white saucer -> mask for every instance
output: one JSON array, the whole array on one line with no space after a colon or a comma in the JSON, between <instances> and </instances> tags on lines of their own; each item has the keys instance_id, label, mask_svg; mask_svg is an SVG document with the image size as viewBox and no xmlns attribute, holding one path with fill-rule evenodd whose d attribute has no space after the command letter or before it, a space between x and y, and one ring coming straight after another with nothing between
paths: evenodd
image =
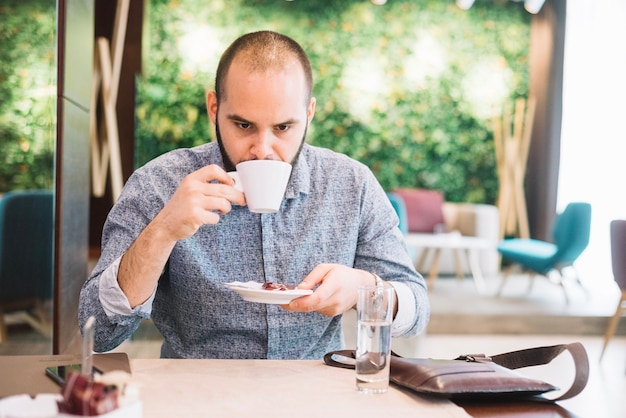
<instances>
[{"instance_id":1,"label":"white saucer","mask_svg":"<svg viewBox=\"0 0 626 418\"><path fill-rule=\"evenodd\" d=\"M253 302L271 304L287 304L292 300L299 297L312 294L312 290L301 289L285 290L266 290L262 289L263 283L250 281L248 282L236 282L226 283L225 286L237 292L244 300Z\"/></svg>"}]
</instances>

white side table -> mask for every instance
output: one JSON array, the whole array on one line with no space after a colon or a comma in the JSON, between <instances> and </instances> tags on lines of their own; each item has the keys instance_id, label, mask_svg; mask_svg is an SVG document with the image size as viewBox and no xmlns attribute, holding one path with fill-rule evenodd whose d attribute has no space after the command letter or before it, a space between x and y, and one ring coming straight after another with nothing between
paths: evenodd
<instances>
[{"instance_id":1,"label":"white side table","mask_svg":"<svg viewBox=\"0 0 626 418\"><path fill-rule=\"evenodd\" d=\"M454 252L457 276L460 280L464 277L461 266L461 257L466 257L474 283L478 292L485 293L485 283L479 260L479 251L491 248L488 239L470 236L464 236L459 233L453 232L452 233L430 234L410 233L404 236L407 246L417 249L423 249L422 253L415 265L419 273L425 271L425 264L430 253L433 253L427 277L429 288L432 288L438 276L440 254L442 249L448 249Z\"/></svg>"}]
</instances>

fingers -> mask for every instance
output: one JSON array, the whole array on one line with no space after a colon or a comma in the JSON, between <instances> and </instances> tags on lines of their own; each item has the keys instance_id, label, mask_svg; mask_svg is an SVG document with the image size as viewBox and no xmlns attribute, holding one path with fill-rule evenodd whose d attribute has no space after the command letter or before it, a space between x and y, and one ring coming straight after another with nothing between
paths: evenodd
<instances>
[{"instance_id":1,"label":"fingers","mask_svg":"<svg viewBox=\"0 0 626 418\"><path fill-rule=\"evenodd\" d=\"M299 289L313 289L315 286L324 281L325 278L329 273L335 266L332 264L319 264L308 274L298 286Z\"/></svg>"},{"instance_id":2,"label":"fingers","mask_svg":"<svg viewBox=\"0 0 626 418\"><path fill-rule=\"evenodd\" d=\"M329 316L334 316L343 313L352 307L356 302L356 289L361 282L361 277L365 272L344 266L332 264L320 264L313 269L303 280L298 287L300 289L312 289L316 286L313 294L295 299L288 305L283 306L288 310L302 312L310 312L314 311Z\"/></svg>"},{"instance_id":3,"label":"fingers","mask_svg":"<svg viewBox=\"0 0 626 418\"><path fill-rule=\"evenodd\" d=\"M293 300L287 305L281 305L284 309L296 312L315 312L329 316L335 316L344 312L345 310L340 303L340 299L327 296L323 290L318 289L313 294L297 298Z\"/></svg>"},{"instance_id":4,"label":"fingers","mask_svg":"<svg viewBox=\"0 0 626 418\"><path fill-rule=\"evenodd\" d=\"M177 189L157 217L159 225L167 231L172 238L178 240L186 238L194 234L202 225L219 223L220 214L225 214L231 211L233 203L244 206L246 202L243 193L235 188L233 179L220 167L216 165L208 165L188 175L182 180Z\"/></svg>"},{"instance_id":5,"label":"fingers","mask_svg":"<svg viewBox=\"0 0 626 418\"><path fill-rule=\"evenodd\" d=\"M246 204L245 198L241 190L236 187L235 180L219 166L215 165L210 165L204 167L189 175L190 179L197 182L201 186L205 196L225 199L233 203L243 206ZM216 201L212 201L213 205L217 205ZM214 208L220 210L217 206ZM226 207L221 208L225 209Z\"/></svg>"},{"instance_id":6,"label":"fingers","mask_svg":"<svg viewBox=\"0 0 626 418\"><path fill-rule=\"evenodd\" d=\"M224 184L233 185L234 183L231 177L220 167L214 164L212 164L203 167L191 173L188 177L191 177L203 182L208 183L214 180Z\"/></svg>"}]
</instances>

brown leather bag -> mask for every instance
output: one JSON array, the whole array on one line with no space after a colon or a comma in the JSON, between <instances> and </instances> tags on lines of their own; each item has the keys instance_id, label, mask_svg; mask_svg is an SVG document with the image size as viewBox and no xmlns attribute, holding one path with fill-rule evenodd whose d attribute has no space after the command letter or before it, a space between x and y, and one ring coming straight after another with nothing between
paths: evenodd
<instances>
[{"instance_id":1,"label":"brown leather bag","mask_svg":"<svg viewBox=\"0 0 626 418\"><path fill-rule=\"evenodd\" d=\"M589 364L587 354L582 344L577 343L531 348L492 356L478 355L463 355L453 360L403 358L392 353L390 360L390 381L420 393L458 400L489 400L528 399L544 401L554 401L568 399L580 393L586 385L589 377ZM539 380L528 378L513 370L525 367L548 364L564 351L568 351L573 357L576 369L574 380L570 388L557 398L549 399L540 395L560 389L550 384ZM331 366L354 369L355 350L339 350L328 353L324 356L325 363Z\"/></svg>"}]
</instances>

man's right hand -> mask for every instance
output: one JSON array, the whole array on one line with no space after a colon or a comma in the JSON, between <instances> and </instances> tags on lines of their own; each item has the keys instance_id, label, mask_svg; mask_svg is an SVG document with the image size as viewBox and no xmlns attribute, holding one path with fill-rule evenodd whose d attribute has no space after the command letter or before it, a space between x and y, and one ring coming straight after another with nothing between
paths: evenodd
<instances>
[{"instance_id":1,"label":"man's right hand","mask_svg":"<svg viewBox=\"0 0 626 418\"><path fill-rule=\"evenodd\" d=\"M203 224L215 224L219 222L220 216L231 211L233 202L244 207L246 203L243 193L235 188L233 179L220 167L216 165L208 165L186 176L181 183L174 194L154 220L155 225L167 232L170 238L175 242L193 235Z\"/></svg>"}]
</instances>

